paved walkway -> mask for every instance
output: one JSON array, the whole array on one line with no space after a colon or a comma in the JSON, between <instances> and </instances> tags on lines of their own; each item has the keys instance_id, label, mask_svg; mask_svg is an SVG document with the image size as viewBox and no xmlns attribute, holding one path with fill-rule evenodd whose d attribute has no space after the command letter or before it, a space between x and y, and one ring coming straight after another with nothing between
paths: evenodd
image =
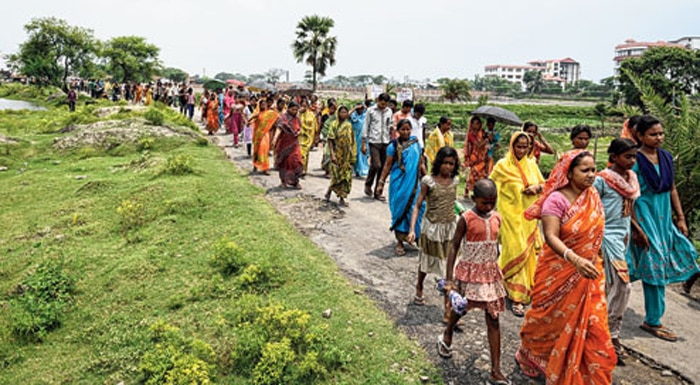
<instances>
[{"instance_id":1,"label":"paved walkway","mask_svg":"<svg viewBox=\"0 0 700 385\"><path fill-rule=\"evenodd\" d=\"M329 182L318 168L321 150L310 153L309 175L301 182L303 191L281 189L277 172L272 171L270 176L251 175L251 181L266 190L268 198L303 233L328 253L350 279L364 286L364 290L396 323L401 330L422 345L430 357L435 356L435 338L443 329L441 322L441 298L432 292L432 275L426 281L426 306L411 306L417 261L417 252L410 252L404 257L397 257L394 252L393 236L388 230L390 215L387 204L363 196L363 180L355 178L349 199L350 207L345 209L321 201ZM639 329L644 312L641 285L635 283L630 304L623 326L622 341L624 345L665 366L655 371L631 358L627 367L618 367L614 373L614 384L665 384L700 383L700 367L697 363L700 350L700 333L696 327L700 322L700 303L680 295L677 287L667 288L667 311L664 322L682 338L676 343L663 342ZM434 362L444 370L446 383L467 384L483 382L488 376L489 361L483 316L471 311L465 318L469 326L463 334L455 337L455 357L451 360L444 360L434 357ZM518 332L521 320L507 313L501 317L503 348L502 371L517 384L530 384L514 367L512 358L519 342ZM238 148L224 147L229 157L244 173L251 169L251 163L245 153L245 146ZM216 135L221 147L231 145L231 135Z\"/></svg>"}]
</instances>

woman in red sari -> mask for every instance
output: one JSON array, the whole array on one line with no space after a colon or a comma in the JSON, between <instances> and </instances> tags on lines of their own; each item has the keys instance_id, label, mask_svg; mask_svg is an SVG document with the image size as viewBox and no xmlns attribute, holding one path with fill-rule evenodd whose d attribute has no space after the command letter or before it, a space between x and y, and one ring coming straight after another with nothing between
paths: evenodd
<instances>
[{"instance_id":1,"label":"woman in red sari","mask_svg":"<svg viewBox=\"0 0 700 385\"><path fill-rule=\"evenodd\" d=\"M488 169L487 160L489 139L483 129L481 117L473 116L470 120L469 128L467 134L467 139L464 148L464 163L465 169L469 170L464 197L469 198L469 192L473 190L475 182L488 176Z\"/></svg>"},{"instance_id":2,"label":"woman in red sari","mask_svg":"<svg viewBox=\"0 0 700 385\"><path fill-rule=\"evenodd\" d=\"M275 149L275 165L279 172L280 179L282 183L282 187L289 188L300 189L299 180L303 172L303 165L301 149L298 138L301 131L301 122L297 114L299 106L296 102L292 101L288 105L285 113L280 116L276 124L278 132Z\"/></svg>"},{"instance_id":3,"label":"woman in red sari","mask_svg":"<svg viewBox=\"0 0 700 385\"><path fill-rule=\"evenodd\" d=\"M608 327L602 261L599 253L603 237L605 222L603 208L598 193L592 185L595 178L595 164L592 154L583 150L574 150L565 153L554 168L542 195L525 213L526 219L542 218L546 243L543 254L538 261L532 298L532 307L526 314L520 334L522 343L515 357L523 373L532 377L545 377L547 385L562 384L612 384L612 372L617 362Z\"/></svg>"},{"instance_id":4,"label":"woman in red sari","mask_svg":"<svg viewBox=\"0 0 700 385\"><path fill-rule=\"evenodd\" d=\"M254 123L253 142L253 172L259 172L265 175L269 175L270 164L269 159L270 144L271 140L270 136L270 132L278 117L277 112L272 109L268 109L268 104L269 100L261 99L259 103L258 110L249 118L249 123Z\"/></svg>"},{"instance_id":5,"label":"woman in red sari","mask_svg":"<svg viewBox=\"0 0 700 385\"><path fill-rule=\"evenodd\" d=\"M218 112L219 106L218 98L214 97L210 97L207 103L207 119L206 128L208 132L208 135L212 135L219 131L220 125L219 116Z\"/></svg>"}]
</instances>

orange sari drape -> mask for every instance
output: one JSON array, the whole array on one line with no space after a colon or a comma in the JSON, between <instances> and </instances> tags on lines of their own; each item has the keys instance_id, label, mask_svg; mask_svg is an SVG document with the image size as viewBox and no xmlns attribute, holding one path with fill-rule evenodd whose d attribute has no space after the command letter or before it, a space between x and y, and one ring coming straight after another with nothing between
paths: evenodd
<instances>
[{"instance_id":1,"label":"orange sari drape","mask_svg":"<svg viewBox=\"0 0 700 385\"><path fill-rule=\"evenodd\" d=\"M606 300L604 287L605 281L601 258L599 254L605 225L603 209L599 196L592 186L581 193L561 220L560 239L580 257L593 261L600 274L597 279L587 279L580 275L574 266L545 245L543 255L539 258L536 271L532 307L526 314L521 331L521 345L516 357L523 371L528 375L545 374L547 385L562 384L612 384L612 373L617 361L608 329Z\"/></svg>"},{"instance_id":2,"label":"orange sari drape","mask_svg":"<svg viewBox=\"0 0 700 385\"><path fill-rule=\"evenodd\" d=\"M488 141L485 141L483 145L479 146L477 142L480 142L484 140L485 134L484 130L481 129L477 131L469 130L467 133L467 140L464 148L465 150L465 166L469 168L469 175L467 181L466 189L473 192L473 188L476 181L487 177L488 173L487 154L488 156Z\"/></svg>"},{"instance_id":3,"label":"orange sari drape","mask_svg":"<svg viewBox=\"0 0 700 385\"><path fill-rule=\"evenodd\" d=\"M219 104L217 98L213 97L208 101L207 108L207 120L206 129L211 133L215 133L219 130L220 126L218 110L219 108Z\"/></svg>"},{"instance_id":4,"label":"orange sari drape","mask_svg":"<svg viewBox=\"0 0 700 385\"><path fill-rule=\"evenodd\" d=\"M270 148L270 132L278 117L278 113L273 110L267 110L260 113L256 118L255 123L253 137L253 165L257 171L262 172L268 171L270 168L269 154Z\"/></svg>"}]
</instances>

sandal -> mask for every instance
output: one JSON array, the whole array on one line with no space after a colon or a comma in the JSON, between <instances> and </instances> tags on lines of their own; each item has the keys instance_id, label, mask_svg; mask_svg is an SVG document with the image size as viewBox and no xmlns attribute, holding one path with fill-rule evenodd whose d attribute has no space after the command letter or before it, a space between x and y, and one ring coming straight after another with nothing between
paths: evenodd
<instances>
[{"instance_id":1,"label":"sandal","mask_svg":"<svg viewBox=\"0 0 700 385\"><path fill-rule=\"evenodd\" d=\"M343 207L349 207L349 205L347 201L346 202L344 198L340 198L339 201L339 205Z\"/></svg>"},{"instance_id":2,"label":"sandal","mask_svg":"<svg viewBox=\"0 0 700 385\"><path fill-rule=\"evenodd\" d=\"M651 326L645 323L639 326L643 330L651 334L656 337L666 341L672 342L676 342L678 338L672 331L662 325L656 326Z\"/></svg>"},{"instance_id":3,"label":"sandal","mask_svg":"<svg viewBox=\"0 0 700 385\"><path fill-rule=\"evenodd\" d=\"M417 306L421 306L425 305L425 301L423 296L420 296L414 295L413 302L413 304Z\"/></svg>"},{"instance_id":4,"label":"sandal","mask_svg":"<svg viewBox=\"0 0 700 385\"><path fill-rule=\"evenodd\" d=\"M506 379L501 380L490 378L488 380L488 384L493 385L512 385L512 383L510 380Z\"/></svg>"},{"instance_id":5,"label":"sandal","mask_svg":"<svg viewBox=\"0 0 700 385\"><path fill-rule=\"evenodd\" d=\"M378 200L385 203L386 199L383 195L376 195L375 193L374 198L374 199Z\"/></svg>"},{"instance_id":6,"label":"sandal","mask_svg":"<svg viewBox=\"0 0 700 385\"><path fill-rule=\"evenodd\" d=\"M396 248L396 252L397 256L405 256L407 253L405 249L405 248L397 246Z\"/></svg>"},{"instance_id":7,"label":"sandal","mask_svg":"<svg viewBox=\"0 0 700 385\"><path fill-rule=\"evenodd\" d=\"M511 307L511 311L513 315L520 318L524 317L525 313L524 305L521 303L516 303L514 302Z\"/></svg>"},{"instance_id":8,"label":"sandal","mask_svg":"<svg viewBox=\"0 0 700 385\"><path fill-rule=\"evenodd\" d=\"M371 187L367 187L367 185L364 190L364 194L369 197L372 197L373 195L373 193Z\"/></svg>"},{"instance_id":9,"label":"sandal","mask_svg":"<svg viewBox=\"0 0 700 385\"><path fill-rule=\"evenodd\" d=\"M446 344L444 343L442 334L440 334L437 339L437 351L439 356L446 359L452 358L452 348Z\"/></svg>"},{"instance_id":10,"label":"sandal","mask_svg":"<svg viewBox=\"0 0 700 385\"><path fill-rule=\"evenodd\" d=\"M520 372L529 378L544 382L545 378L544 374L540 372L540 371L536 369L523 364L519 361L521 360L519 352L516 352L514 357L516 368L520 370Z\"/></svg>"}]
</instances>

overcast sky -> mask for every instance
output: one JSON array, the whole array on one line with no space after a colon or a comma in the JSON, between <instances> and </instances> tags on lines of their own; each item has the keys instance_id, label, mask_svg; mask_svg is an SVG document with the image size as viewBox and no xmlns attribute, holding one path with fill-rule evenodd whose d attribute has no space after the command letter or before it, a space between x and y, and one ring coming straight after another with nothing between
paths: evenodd
<instances>
[{"instance_id":1,"label":"overcast sky","mask_svg":"<svg viewBox=\"0 0 700 385\"><path fill-rule=\"evenodd\" d=\"M629 38L639 41L671 40L684 36L700 35L700 0L483 0L435 0L423 1L355 0L338 2L330 0L215 0L203 1L181 0L19 0L4 2L0 27L0 53L13 53L26 38L23 27L31 18L53 16L64 19L70 24L90 28L99 39L128 35L142 36L159 47L164 65L181 68L192 74L214 75L219 72L262 73L271 68L281 68L289 71L291 80L301 80L307 68L293 59L290 47L297 22L304 16L314 14L331 17L336 22L332 34L338 38L337 64L328 71L327 78L339 75L382 74L388 77L418 79L446 77L471 78L476 74L483 74L484 66L491 64L523 64L532 59L555 59L569 57L581 62L581 78L597 81L612 74L614 46Z\"/></svg>"}]
</instances>

